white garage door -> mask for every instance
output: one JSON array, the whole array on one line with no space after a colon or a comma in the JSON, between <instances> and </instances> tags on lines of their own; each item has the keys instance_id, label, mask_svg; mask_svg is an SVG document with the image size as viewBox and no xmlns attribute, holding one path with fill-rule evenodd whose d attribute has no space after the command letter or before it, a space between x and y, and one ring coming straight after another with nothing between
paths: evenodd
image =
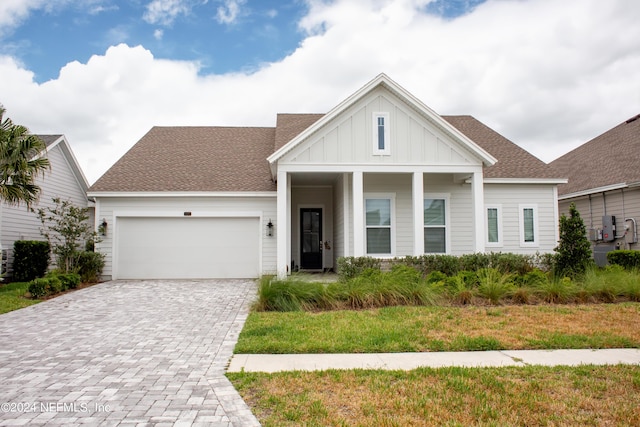
<instances>
[{"instance_id":1,"label":"white garage door","mask_svg":"<svg viewBox=\"0 0 640 427\"><path fill-rule=\"evenodd\" d=\"M213 218L191 217L172 218L152 217L126 217L117 219L117 236L115 260L117 267L116 278L125 279L253 278L259 276L259 218Z\"/></svg>"}]
</instances>

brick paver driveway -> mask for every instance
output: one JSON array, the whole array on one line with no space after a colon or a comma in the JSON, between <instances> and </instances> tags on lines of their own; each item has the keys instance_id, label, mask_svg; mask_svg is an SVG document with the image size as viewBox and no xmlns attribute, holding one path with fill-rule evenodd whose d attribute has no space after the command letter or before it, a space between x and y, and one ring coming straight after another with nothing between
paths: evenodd
<instances>
[{"instance_id":1,"label":"brick paver driveway","mask_svg":"<svg viewBox=\"0 0 640 427\"><path fill-rule=\"evenodd\" d=\"M256 292L254 281L230 280L208 280L204 281L113 281L87 288L20 310L0 315L0 425L156 425L256 426L258 422L224 375L225 368Z\"/></svg>"}]
</instances>

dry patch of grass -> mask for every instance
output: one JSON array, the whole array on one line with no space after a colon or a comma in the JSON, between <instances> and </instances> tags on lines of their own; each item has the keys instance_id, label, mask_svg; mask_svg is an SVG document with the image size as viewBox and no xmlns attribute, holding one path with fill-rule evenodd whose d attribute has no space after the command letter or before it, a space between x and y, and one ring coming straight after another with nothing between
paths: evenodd
<instances>
[{"instance_id":1,"label":"dry patch of grass","mask_svg":"<svg viewBox=\"0 0 640 427\"><path fill-rule=\"evenodd\" d=\"M571 344L582 339L602 337L602 344L594 347L607 347L606 340L619 341L622 347L637 346L640 341L640 304L601 304L593 305L506 306L497 308L474 307L455 309L433 329L430 323L421 329L423 334L448 342L461 333L471 338L490 337L500 342L503 348L510 349L554 348L568 348L563 343Z\"/></svg>"},{"instance_id":2,"label":"dry patch of grass","mask_svg":"<svg viewBox=\"0 0 640 427\"><path fill-rule=\"evenodd\" d=\"M418 369L411 371L353 371L295 372L271 374L239 373L227 375L264 426L320 425L325 426L389 426L474 425L524 426L535 425L640 425L640 366L614 366L549 367L467 368Z\"/></svg>"},{"instance_id":3,"label":"dry patch of grass","mask_svg":"<svg viewBox=\"0 0 640 427\"><path fill-rule=\"evenodd\" d=\"M279 313L271 312L254 312L250 314L235 349L235 353L343 353L450 351L506 349L608 348L621 347L640 347L640 303L622 303L618 304L511 306L489 307L393 307L360 311L298 312Z\"/></svg>"}]
</instances>

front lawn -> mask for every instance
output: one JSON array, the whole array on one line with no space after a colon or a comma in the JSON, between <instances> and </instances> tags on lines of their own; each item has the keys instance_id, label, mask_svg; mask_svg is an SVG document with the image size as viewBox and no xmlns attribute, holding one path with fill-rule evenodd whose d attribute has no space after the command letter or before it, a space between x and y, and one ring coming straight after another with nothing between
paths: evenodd
<instances>
[{"instance_id":1,"label":"front lawn","mask_svg":"<svg viewBox=\"0 0 640 427\"><path fill-rule=\"evenodd\" d=\"M538 366L498 368L424 368L408 371L335 370L320 372L287 372L272 374L250 373L228 373L227 375L263 426L463 426L480 425L484 426L599 425L640 425L640 366L612 366L544 367Z\"/></svg>"},{"instance_id":2,"label":"front lawn","mask_svg":"<svg viewBox=\"0 0 640 427\"><path fill-rule=\"evenodd\" d=\"M377 309L350 311L302 312L251 312L235 348L235 353L364 353L387 352L460 351L469 350L605 348L640 348L640 303L629 303L613 304L571 305L522 305L471 307L388 307Z\"/></svg>"},{"instance_id":3,"label":"front lawn","mask_svg":"<svg viewBox=\"0 0 640 427\"><path fill-rule=\"evenodd\" d=\"M28 292L29 282L15 282L4 285L0 285L0 314L19 309L41 302L41 300L25 298L25 294Z\"/></svg>"}]
</instances>

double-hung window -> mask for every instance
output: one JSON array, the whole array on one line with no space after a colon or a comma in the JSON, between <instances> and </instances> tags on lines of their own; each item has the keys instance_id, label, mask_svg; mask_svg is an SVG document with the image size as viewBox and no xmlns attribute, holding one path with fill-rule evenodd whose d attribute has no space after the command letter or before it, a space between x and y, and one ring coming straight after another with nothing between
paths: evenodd
<instances>
[{"instance_id":1,"label":"double-hung window","mask_svg":"<svg viewBox=\"0 0 640 427\"><path fill-rule=\"evenodd\" d=\"M425 195L424 200L424 243L425 253L447 253L448 243L448 196L444 195Z\"/></svg>"},{"instance_id":2,"label":"double-hung window","mask_svg":"<svg viewBox=\"0 0 640 427\"><path fill-rule=\"evenodd\" d=\"M502 246L502 210L500 205L490 205L486 207L486 223L487 227L486 246L491 247L497 247Z\"/></svg>"},{"instance_id":3,"label":"double-hung window","mask_svg":"<svg viewBox=\"0 0 640 427\"><path fill-rule=\"evenodd\" d=\"M389 113L375 112L377 113L373 113L373 154L378 155L390 155L390 132Z\"/></svg>"},{"instance_id":4,"label":"double-hung window","mask_svg":"<svg viewBox=\"0 0 640 427\"><path fill-rule=\"evenodd\" d=\"M526 205L520 204L519 207L520 242L521 246L538 246L538 222L537 205Z\"/></svg>"},{"instance_id":5,"label":"double-hung window","mask_svg":"<svg viewBox=\"0 0 640 427\"><path fill-rule=\"evenodd\" d=\"M368 255L389 256L393 255L393 249L394 229L393 231L395 202L393 195L372 195L365 195L366 254Z\"/></svg>"}]
</instances>

